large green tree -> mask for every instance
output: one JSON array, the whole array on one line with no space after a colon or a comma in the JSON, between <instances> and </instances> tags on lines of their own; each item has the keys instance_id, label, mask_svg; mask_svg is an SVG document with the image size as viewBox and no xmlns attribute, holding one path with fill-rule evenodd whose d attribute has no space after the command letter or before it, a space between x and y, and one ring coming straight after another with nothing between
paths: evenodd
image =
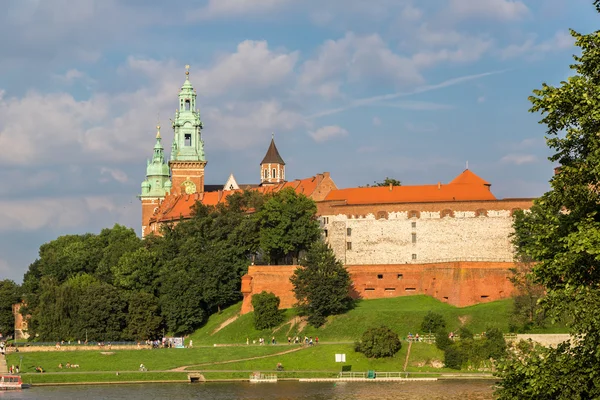
<instances>
[{"instance_id":1,"label":"large green tree","mask_svg":"<svg viewBox=\"0 0 600 400\"><path fill-rule=\"evenodd\" d=\"M256 215L258 219L260 231L260 247L271 264L278 264L284 262L285 257L292 257L294 264L301 252L306 250L316 240L320 237L321 231L316 216L317 209L315 202L304 195L296 193L292 188L287 188L280 191L266 201L261 209Z\"/></svg>"},{"instance_id":2,"label":"large green tree","mask_svg":"<svg viewBox=\"0 0 600 400\"><path fill-rule=\"evenodd\" d=\"M334 252L327 244L320 240L313 243L301 261L301 266L297 268L290 279L297 302L296 306L301 315L306 315L310 324L317 327L323 324L327 316L344 313L354 305L350 294L352 283L349 273L340 261L336 259Z\"/></svg>"},{"instance_id":3,"label":"large green tree","mask_svg":"<svg viewBox=\"0 0 600 400\"><path fill-rule=\"evenodd\" d=\"M540 112L543 116L541 123L547 126L546 142L553 152L550 160L561 164L559 172L550 180L551 190L535 201L530 213L522 214L518 219L515 242L520 253L535 262L532 272L535 282L543 285L547 293L542 304L545 310L553 316L567 314L574 317L567 322L574 337L571 342L553 349L541 349L513 355L500 367L501 387L498 393L501 399L525 398L530 399L591 399L600 397L600 237L600 73L600 31L585 35L570 31L582 53L574 57L576 62L571 66L575 74L557 86L544 84L529 98L533 105L531 112Z\"/></svg>"},{"instance_id":4,"label":"large green tree","mask_svg":"<svg viewBox=\"0 0 600 400\"><path fill-rule=\"evenodd\" d=\"M14 317L11 306L19 301L19 287L13 280L2 280L0 283L0 333L5 337L13 335L14 331Z\"/></svg>"}]
</instances>

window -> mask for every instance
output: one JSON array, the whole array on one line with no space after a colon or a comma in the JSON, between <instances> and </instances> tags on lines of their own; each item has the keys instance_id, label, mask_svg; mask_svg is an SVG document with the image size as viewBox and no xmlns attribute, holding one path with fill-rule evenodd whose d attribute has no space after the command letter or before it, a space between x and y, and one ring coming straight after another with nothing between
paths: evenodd
<instances>
[{"instance_id":1,"label":"window","mask_svg":"<svg viewBox=\"0 0 600 400\"><path fill-rule=\"evenodd\" d=\"M324 224L328 224L329 220L328 222L328 217L323 217L323 222Z\"/></svg>"},{"instance_id":2,"label":"window","mask_svg":"<svg viewBox=\"0 0 600 400\"><path fill-rule=\"evenodd\" d=\"M415 211L411 211L410 213L410 217L412 218L416 218L417 216L417 212Z\"/></svg>"},{"instance_id":3,"label":"window","mask_svg":"<svg viewBox=\"0 0 600 400\"><path fill-rule=\"evenodd\" d=\"M411 288L405 288L405 291L408 291L406 292L411 291L416 291L416 288L409 287Z\"/></svg>"},{"instance_id":4,"label":"window","mask_svg":"<svg viewBox=\"0 0 600 400\"><path fill-rule=\"evenodd\" d=\"M481 295L481 297L480 295L481 299L486 299L490 296L486 295Z\"/></svg>"},{"instance_id":5,"label":"window","mask_svg":"<svg viewBox=\"0 0 600 400\"><path fill-rule=\"evenodd\" d=\"M446 209L442 211L441 216L442 218L447 217L452 217L453 215L452 211L448 209Z\"/></svg>"},{"instance_id":6,"label":"window","mask_svg":"<svg viewBox=\"0 0 600 400\"><path fill-rule=\"evenodd\" d=\"M416 228L416 222L412 222L411 225L412 228Z\"/></svg>"},{"instance_id":7,"label":"window","mask_svg":"<svg viewBox=\"0 0 600 400\"><path fill-rule=\"evenodd\" d=\"M397 274L397 278L398 280L403 279L403 274Z\"/></svg>"},{"instance_id":8,"label":"window","mask_svg":"<svg viewBox=\"0 0 600 400\"><path fill-rule=\"evenodd\" d=\"M272 171L272 177L275 178L276 176L276 169L273 168Z\"/></svg>"},{"instance_id":9,"label":"window","mask_svg":"<svg viewBox=\"0 0 600 400\"><path fill-rule=\"evenodd\" d=\"M328 231L326 228L324 231L324 235L327 239L328 235Z\"/></svg>"},{"instance_id":10,"label":"window","mask_svg":"<svg viewBox=\"0 0 600 400\"><path fill-rule=\"evenodd\" d=\"M191 146L191 134L185 134L184 137L184 143L185 141L184 145L187 146Z\"/></svg>"},{"instance_id":11,"label":"window","mask_svg":"<svg viewBox=\"0 0 600 400\"><path fill-rule=\"evenodd\" d=\"M352 250L352 242L347 242L347 244L346 249L348 250Z\"/></svg>"},{"instance_id":12,"label":"window","mask_svg":"<svg viewBox=\"0 0 600 400\"><path fill-rule=\"evenodd\" d=\"M412 243L416 243L417 241L417 237L416 233L413 233L411 234L412 238Z\"/></svg>"},{"instance_id":13,"label":"window","mask_svg":"<svg viewBox=\"0 0 600 400\"><path fill-rule=\"evenodd\" d=\"M377 214L377 219L387 219L388 217L388 213L385 211L379 211Z\"/></svg>"},{"instance_id":14,"label":"window","mask_svg":"<svg viewBox=\"0 0 600 400\"><path fill-rule=\"evenodd\" d=\"M264 171L264 179L267 179L268 177L268 171L266 168Z\"/></svg>"},{"instance_id":15,"label":"window","mask_svg":"<svg viewBox=\"0 0 600 400\"><path fill-rule=\"evenodd\" d=\"M376 289L372 288L365 288L365 291L373 291Z\"/></svg>"},{"instance_id":16,"label":"window","mask_svg":"<svg viewBox=\"0 0 600 400\"><path fill-rule=\"evenodd\" d=\"M351 236L352 232L352 228L347 228L347 236Z\"/></svg>"},{"instance_id":17,"label":"window","mask_svg":"<svg viewBox=\"0 0 600 400\"><path fill-rule=\"evenodd\" d=\"M417 254L412 254L412 260L416 260L417 258Z\"/></svg>"},{"instance_id":18,"label":"window","mask_svg":"<svg viewBox=\"0 0 600 400\"><path fill-rule=\"evenodd\" d=\"M388 292L391 292L397 290L394 288L385 288L384 290Z\"/></svg>"},{"instance_id":19,"label":"window","mask_svg":"<svg viewBox=\"0 0 600 400\"><path fill-rule=\"evenodd\" d=\"M476 217L483 217L487 216L487 211L483 209L478 209L475 213Z\"/></svg>"},{"instance_id":20,"label":"window","mask_svg":"<svg viewBox=\"0 0 600 400\"><path fill-rule=\"evenodd\" d=\"M186 99L185 102L185 111L190 111L190 104L191 104L189 99Z\"/></svg>"},{"instance_id":21,"label":"window","mask_svg":"<svg viewBox=\"0 0 600 400\"><path fill-rule=\"evenodd\" d=\"M447 301L449 299L447 298L449 297L445 296L442 298Z\"/></svg>"},{"instance_id":22,"label":"window","mask_svg":"<svg viewBox=\"0 0 600 400\"><path fill-rule=\"evenodd\" d=\"M383 279L383 274L378 274L377 277L377 279Z\"/></svg>"}]
</instances>

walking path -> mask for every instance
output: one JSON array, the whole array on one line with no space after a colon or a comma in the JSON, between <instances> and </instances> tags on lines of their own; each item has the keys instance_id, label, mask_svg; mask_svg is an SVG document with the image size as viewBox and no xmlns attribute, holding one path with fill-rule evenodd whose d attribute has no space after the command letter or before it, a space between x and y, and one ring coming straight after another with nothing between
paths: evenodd
<instances>
[{"instance_id":1,"label":"walking path","mask_svg":"<svg viewBox=\"0 0 600 400\"><path fill-rule=\"evenodd\" d=\"M2 354L0 356L0 374L4 374L8 373L8 369L6 361L5 356L6 355Z\"/></svg>"},{"instance_id":2,"label":"walking path","mask_svg":"<svg viewBox=\"0 0 600 400\"><path fill-rule=\"evenodd\" d=\"M240 359L230 360L215 362L211 362L179 367L169 370L173 372L179 371L178 372L184 371L188 368L205 366L212 365L218 365L223 364L240 362L253 360L273 357L282 355L298 351L299 351L308 347L296 347L292 349L277 353L261 356Z\"/></svg>"},{"instance_id":3,"label":"walking path","mask_svg":"<svg viewBox=\"0 0 600 400\"><path fill-rule=\"evenodd\" d=\"M409 360L412 343L412 341L409 341L408 344L408 348L407 353L404 364L403 369L404 373L407 369L407 368Z\"/></svg>"}]
</instances>

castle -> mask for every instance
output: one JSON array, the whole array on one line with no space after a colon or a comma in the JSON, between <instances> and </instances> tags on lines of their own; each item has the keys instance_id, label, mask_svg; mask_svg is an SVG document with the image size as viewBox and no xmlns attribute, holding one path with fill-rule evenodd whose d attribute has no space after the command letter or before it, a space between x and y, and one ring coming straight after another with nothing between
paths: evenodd
<instances>
[{"instance_id":1,"label":"castle","mask_svg":"<svg viewBox=\"0 0 600 400\"><path fill-rule=\"evenodd\" d=\"M159 126L152 159L148 160L146 178L141 184L142 234L159 233L161 225L190 218L192 206L198 201L206 205L215 205L225 201L228 195L238 190L255 190L268 193L290 187L315 201L324 238L351 274L354 285L353 297L375 298L425 294L457 306L463 306L510 297L514 289L510 281L514 250L510 240L514 210L530 209L533 199L497 199L491 191L491 184L467 169L450 182L415 186L366 187L338 189L328 172L324 172L308 178L291 181L286 180L285 164L272 138L266 154L260 165L260 183L239 185L232 174L224 185L204 185L206 162L200 114L196 106L197 95L189 79L189 66L186 66L186 79L179 93L179 106L172 121L174 136L167 165ZM270 291L281 297L281 308L292 307L294 300L289 279L296 266L252 266L242 279L243 313L251 311L250 296L263 290Z\"/></svg>"}]
</instances>

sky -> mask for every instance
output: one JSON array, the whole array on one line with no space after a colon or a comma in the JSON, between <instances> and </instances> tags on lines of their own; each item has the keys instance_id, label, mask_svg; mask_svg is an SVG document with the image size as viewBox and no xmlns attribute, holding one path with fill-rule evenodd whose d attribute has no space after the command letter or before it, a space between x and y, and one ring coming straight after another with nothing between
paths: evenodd
<instances>
[{"instance_id":1,"label":"sky","mask_svg":"<svg viewBox=\"0 0 600 400\"><path fill-rule=\"evenodd\" d=\"M259 166L273 133L289 180L307 177L328 170L339 188L369 184L391 176L406 185L447 183L467 167L492 184L492 192L499 198L536 197L546 192L553 171L539 115L529 113L529 95L544 82L556 85L571 75L572 55L578 53L568 29L586 33L596 30L600 19L590 0L189 0L182 2L146 0L0 0L0 278L19 281L38 254L39 246L61 235L100 231L117 223L141 230L141 206L136 196L145 177L146 158L151 158L157 122L161 124L164 147L168 150L173 136L169 121L177 106L177 94L185 79L185 65L190 64L190 79L197 92L208 164L205 171L207 184L224 184L231 172L241 184L259 182Z\"/></svg>"}]
</instances>

